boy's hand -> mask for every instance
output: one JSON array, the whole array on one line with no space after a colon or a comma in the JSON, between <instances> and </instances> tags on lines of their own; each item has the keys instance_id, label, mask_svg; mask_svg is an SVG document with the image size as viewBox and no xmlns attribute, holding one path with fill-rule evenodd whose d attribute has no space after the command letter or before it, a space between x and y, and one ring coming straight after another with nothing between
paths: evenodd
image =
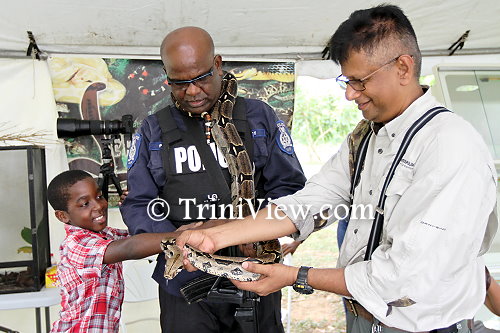
<instances>
[{"instance_id":1,"label":"boy's hand","mask_svg":"<svg viewBox=\"0 0 500 333\"><path fill-rule=\"evenodd\" d=\"M286 243L282 245L282 252L283 256L285 256L289 254L293 255L296 250L298 247L302 242L300 241L294 241L290 243Z\"/></svg>"}]
</instances>

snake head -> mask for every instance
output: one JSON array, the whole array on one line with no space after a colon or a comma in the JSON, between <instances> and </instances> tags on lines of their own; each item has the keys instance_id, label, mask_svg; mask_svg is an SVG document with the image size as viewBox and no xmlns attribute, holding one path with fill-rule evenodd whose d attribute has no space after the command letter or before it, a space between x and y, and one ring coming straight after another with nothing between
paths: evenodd
<instances>
[{"instance_id":1,"label":"snake head","mask_svg":"<svg viewBox=\"0 0 500 333\"><path fill-rule=\"evenodd\" d=\"M183 264L183 253L181 249L175 244L175 238L168 238L161 241L161 246L164 253L166 262L165 265L164 278L170 279L174 278L182 268Z\"/></svg>"}]
</instances>

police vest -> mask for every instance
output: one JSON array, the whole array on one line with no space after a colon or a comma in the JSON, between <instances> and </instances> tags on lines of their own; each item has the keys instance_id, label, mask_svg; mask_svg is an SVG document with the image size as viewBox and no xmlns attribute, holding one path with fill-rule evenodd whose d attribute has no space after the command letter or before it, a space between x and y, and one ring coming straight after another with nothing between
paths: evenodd
<instances>
[{"instance_id":1,"label":"police vest","mask_svg":"<svg viewBox=\"0 0 500 333\"><path fill-rule=\"evenodd\" d=\"M226 162L222 154L213 142L207 145L201 118L181 117L187 130L180 130L171 112L178 112L170 105L156 113L162 133L162 158L166 179L165 184L160 195L169 205L168 219L177 227L196 221L224 217L228 217L229 209L231 205L230 177ZM253 160L253 141L246 117L246 104L243 98L238 97L233 110L233 122L239 133L252 162ZM261 178L255 175L255 185L259 182L257 178Z\"/></svg>"}]
</instances>

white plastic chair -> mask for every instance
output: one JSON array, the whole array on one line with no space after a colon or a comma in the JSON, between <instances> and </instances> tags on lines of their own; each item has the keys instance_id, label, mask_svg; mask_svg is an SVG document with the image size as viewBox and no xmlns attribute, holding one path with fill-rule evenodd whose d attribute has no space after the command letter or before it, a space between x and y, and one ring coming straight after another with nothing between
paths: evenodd
<instances>
[{"instance_id":1,"label":"white plastic chair","mask_svg":"<svg viewBox=\"0 0 500 333\"><path fill-rule=\"evenodd\" d=\"M156 257L143 258L145 259L123 261L124 282L125 288L124 303L128 303L143 302L158 299L158 284L151 278L156 262ZM122 311L122 316L120 322L120 332L127 333L126 326L137 322L150 320L159 321L159 317L147 317L132 321L126 322Z\"/></svg>"}]
</instances>

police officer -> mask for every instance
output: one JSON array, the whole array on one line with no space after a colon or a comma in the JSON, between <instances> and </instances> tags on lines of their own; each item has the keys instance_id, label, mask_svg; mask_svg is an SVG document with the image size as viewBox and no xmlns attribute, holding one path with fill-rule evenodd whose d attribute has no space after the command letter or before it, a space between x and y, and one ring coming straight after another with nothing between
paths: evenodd
<instances>
[{"instance_id":1,"label":"police officer","mask_svg":"<svg viewBox=\"0 0 500 333\"><path fill-rule=\"evenodd\" d=\"M162 232L171 231L190 223L224 216L224 212L216 208L223 204L231 204L230 182L231 178L226 159L215 142L207 123L213 108L224 93L223 80L232 74L223 72L221 55L214 55L214 45L211 37L205 30L195 27L184 27L173 31L165 37L161 46L161 56L171 89L172 105L146 118L134 138L128 159L128 195L120 207L123 218L132 234L147 232ZM305 182L305 177L295 154L290 136L283 122L279 120L270 106L260 101L238 97L233 108L233 122L254 165L254 182L257 198L276 198L293 193L302 188ZM159 293L161 313L160 318L163 332L243 332L234 316L237 305L233 303L202 301L189 304L180 294L180 287L206 273L181 271L173 280L167 280L163 277L165 258L160 254L153 278L160 284ZM278 292L259 299L257 309L260 332L283 332L280 310L281 294Z\"/></svg>"}]
</instances>

